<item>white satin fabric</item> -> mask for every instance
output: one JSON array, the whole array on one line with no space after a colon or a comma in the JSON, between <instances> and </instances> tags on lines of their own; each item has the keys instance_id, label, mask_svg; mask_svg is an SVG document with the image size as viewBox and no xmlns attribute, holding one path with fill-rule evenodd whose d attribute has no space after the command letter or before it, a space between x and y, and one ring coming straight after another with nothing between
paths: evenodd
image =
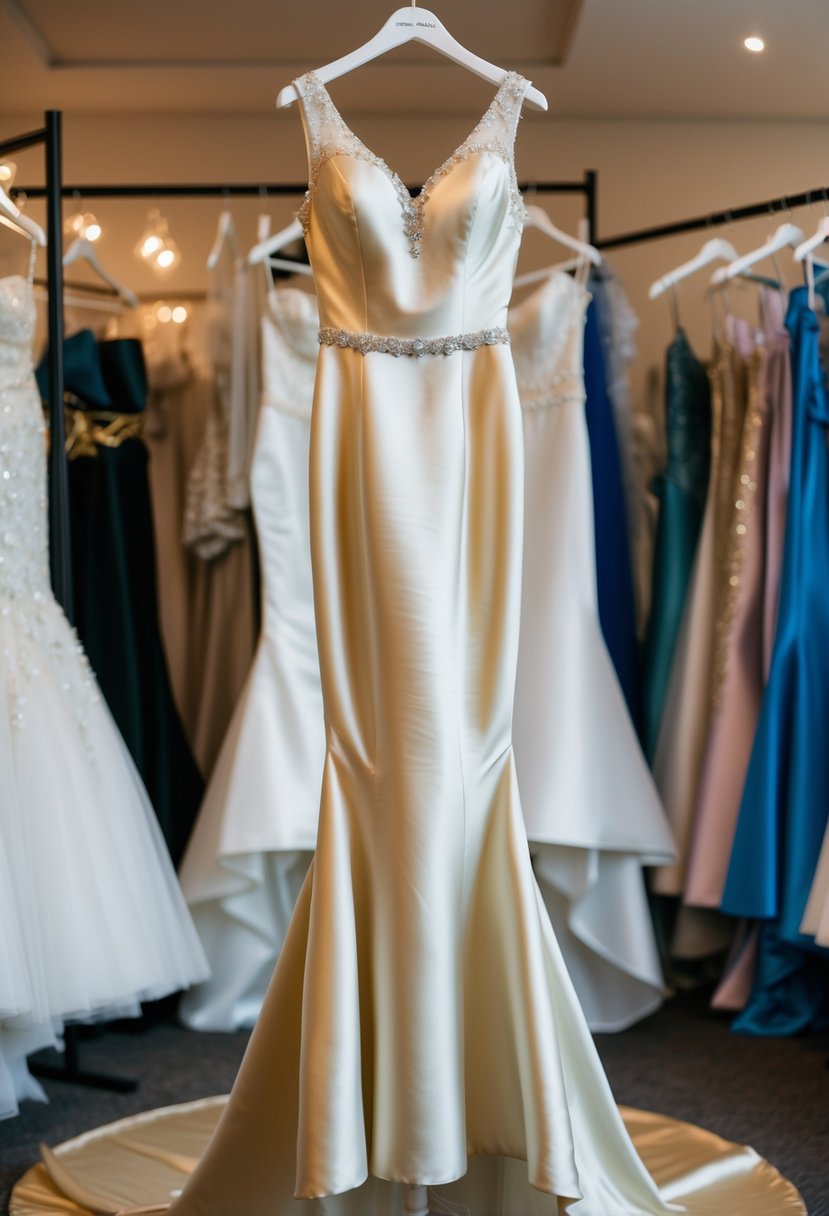
<instances>
[{"instance_id":1,"label":"white satin fabric","mask_svg":"<svg viewBox=\"0 0 829 1216\"><path fill-rule=\"evenodd\" d=\"M455 1184L453 1198L472 1196L482 1216L525 1216L528 1210L602 1216L664 1213L666 1206L631 1144L612 1098L533 877L517 788L511 736L520 615L523 512L523 433L514 369L506 344L417 359L326 345L320 352L312 421L310 494L314 594L327 735L317 849L242 1068L216 1134L173 1211L179 1216L276 1216L306 1208L331 1214L392 1212L402 1205L398 1183ZM305 100L313 185L307 234L323 326L400 337L436 337L504 326L520 237L511 146L526 82L510 74L478 127L431 181L418 257L411 255L395 175L356 142L316 88ZM527 1163L506 1169L505 1157Z\"/></svg>"},{"instance_id":2,"label":"white satin fabric","mask_svg":"<svg viewBox=\"0 0 829 1216\"><path fill-rule=\"evenodd\" d=\"M313 607L308 504L308 467L311 406L318 347L318 319L315 298L292 287L269 293L261 325L263 391L252 470L251 489L259 546L262 583L262 627L254 661L216 765L180 871L182 886L211 966L211 978L184 995L180 1014L187 1025L200 1030L228 1030L255 1024L314 847L325 746L323 711Z\"/></svg>"},{"instance_id":3,"label":"white satin fabric","mask_svg":"<svg viewBox=\"0 0 829 1216\"><path fill-rule=\"evenodd\" d=\"M569 275L557 274L510 312L509 324L523 415L525 458L525 509L523 587L514 728L515 749L522 804L536 875L565 961L591 1030L618 1031L653 1011L662 1001L663 981L642 867L672 861L672 839L599 626L594 554L590 454L584 411L583 334L589 293Z\"/></svg>"}]
</instances>

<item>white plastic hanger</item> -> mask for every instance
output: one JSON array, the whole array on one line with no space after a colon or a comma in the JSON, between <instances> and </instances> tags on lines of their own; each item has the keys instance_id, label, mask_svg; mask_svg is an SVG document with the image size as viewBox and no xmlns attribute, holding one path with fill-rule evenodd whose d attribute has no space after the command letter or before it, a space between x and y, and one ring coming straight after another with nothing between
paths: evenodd
<instances>
[{"instance_id":1,"label":"white plastic hanger","mask_svg":"<svg viewBox=\"0 0 829 1216\"><path fill-rule=\"evenodd\" d=\"M788 247L795 247L805 238L801 229L789 222L781 225L765 244L715 271L710 282L715 286L737 277L757 263Z\"/></svg>"},{"instance_id":2,"label":"white plastic hanger","mask_svg":"<svg viewBox=\"0 0 829 1216\"><path fill-rule=\"evenodd\" d=\"M714 262L719 260L729 262L737 261L738 255L734 246L723 238L717 237L708 240L697 255L656 280L649 289L649 299L655 300L682 281Z\"/></svg>"},{"instance_id":3,"label":"white plastic hanger","mask_svg":"<svg viewBox=\"0 0 829 1216\"><path fill-rule=\"evenodd\" d=\"M276 233L260 240L250 251L247 258L248 265L256 265L264 263L276 269L282 269L301 274L312 275L312 268L305 263L272 256L286 246L303 237L303 230L298 220L294 219L290 224Z\"/></svg>"},{"instance_id":4,"label":"white plastic hanger","mask_svg":"<svg viewBox=\"0 0 829 1216\"><path fill-rule=\"evenodd\" d=\"M38 224L22 213L20 209L6 193L2 186L0 186L0 212L4 213L4 218L10 221L8 226L17 229L20 233L33 239L38 246L45 247L47 243L46 235L43 230Z\"/></svg>"},{"instance_id":5,"label":"white plastic hanger","mask_svg":"<svg viewBox=\"0 0 829 1216\"><path fill-rule=\"evenodd\" d=\"M537 230L576 254L575 258L548 267L527 272L514 279L513 287L518 288L542 281L555 273L576 269L584 265L585 260L595 266L601 266L603 258L599 250L585 240L573 236L558 228L544 210L536 204L531 204L526 207L527 219L525 227ZM580 226L586 226L586 221L580 221Z\"/></svg>"},{"instance_id":6,"label":"white plastic hanger","mask_svg":"<svg viewBox=\"0 0 829 1216\"><path fill-rule=\"evenodd\" d=\"M795 261L801 262L805 260L811 253L824 243L829 240L829 215L822 216L822 218L815 233L812 237L808 238L798 245L794 252Z\"/></svg>"},{"instance_id":7,"label":"white plastic hanger","mask_svg":"<svg viewBox=\"0 0 829 1216\"><path fill-rule=\"evenodd\" d=\"M212 271L217 265L222 252L226 244L230 246L232 257L236 257L236 246L232 212L226 209L220 213L215 239L207 260L207 268Z\"/></svg>"},{"instance_id":8,"label":"white plastic hanger","mask_svg":"<svg viewBox=\"0 0 829 1216\"><path fill-rule=\"evenodd\" d=\"M138 307L139 302L135 293L117 281L103 268L98 260L93 244L85 238L81 238L74 240L67 250L63 260L63 264L65 268L80 260L87 262L102 280L119 296L122 301L132 307Z\"/></svg>"},{"instance_id":9,"label":"white plastic hanger","mask_svg":"<svg viewBox=\"0 0 829 1216\"><path fill-rule=\"evenodd\" d=\"M381 29L367 42L350 53L316 70L316 74L323 83L336 79L410 41L422 42L444 56L494 84L500 84L506 74L505 70L488 62L467 49L452 36L435 14L413 3L394 11ZM288 106L298 99L298 92L292 83L280 90L276 103L278 109ZM547 99L538 89L529 86L525 100L543 111L548 109Z\"/></svg>"}]
</instances>

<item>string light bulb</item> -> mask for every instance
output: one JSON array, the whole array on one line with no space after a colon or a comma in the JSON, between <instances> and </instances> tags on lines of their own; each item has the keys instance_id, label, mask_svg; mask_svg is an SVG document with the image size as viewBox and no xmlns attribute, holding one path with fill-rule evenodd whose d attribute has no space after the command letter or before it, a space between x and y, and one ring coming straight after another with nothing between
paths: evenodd
<instances>
[{"instance_id":1,"label":"string light bulb","mask_svg":"<svg viewBox=\"0 0 829 1216\"><path fill-rule=\"evenodd\" d=\"M744 39L743 44L746 50L752 53L757 54L762 53L765 49L765 42L763 38L758 36L749 36Z\"/></svg>"},{"instance_id":2,"label":"string light bulb","mask_svg":"<svg viewBox=\"0 0 829 1216\"><path fill-rule=\"evenodd\" d=\"M155 272L162 276L169 273L177 267L182 259L176 242L170 237L168 222L158 208L152 208L148 214L146 227L135 248L136 256L150 265Z\"/></svg>"},{"instance_id":3,"label":"string light bulb","mask_svg":"<svg viewBox=\"0 0 829 1216\"><path fill-rule=\"evenodd\" d=\"M17 172L17 166L14 162L8 161L0 162L0 184L6 191L12 186Z\"/></svg>"},{"instance_id":4,"label":"string light bulb","mask_svg":"<svg viewBox=\"0 0 829 1216\"><path fill-rule=\"evenodd\" d=\"M95 243L102 235L102 227L94 213L77 211L67 218L64 225L64 232L71 237L85 239Z\"/></svg>"}]
</instances>

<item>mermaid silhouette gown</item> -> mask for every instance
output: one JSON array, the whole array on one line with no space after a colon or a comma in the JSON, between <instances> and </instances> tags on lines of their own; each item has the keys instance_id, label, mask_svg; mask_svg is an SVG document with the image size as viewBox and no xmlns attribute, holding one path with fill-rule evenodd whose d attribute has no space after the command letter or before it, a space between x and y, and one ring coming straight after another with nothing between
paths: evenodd
<instances>
[{"instance_id":1,"label":"mermaid silhouette gown","mask_svg":"<svg viewBox=\"0 0 829 1216\"><path fill-rule=\"evenodd\" d=\"M571 1211L580 1216L627 1216L668 1210L626 1136L532 874L512 751L512 711L520 620L523 489L522 417L505 325L524 213L513 168L513 141L527 81L509 72L479 124L412 200L399 178L348 129L316 75L298 80L309 147L312 183L301 214L317 284L322 330L312 419L310 488L312 563L327 742L316 853L233 1093L212 1142L172 1210L179 1216L272 1216L303 1211L366 1216L403 1210L402 1183L446 1185L446 1194L484 1213L514 1216Z\"/></svg>"}]
</instances>

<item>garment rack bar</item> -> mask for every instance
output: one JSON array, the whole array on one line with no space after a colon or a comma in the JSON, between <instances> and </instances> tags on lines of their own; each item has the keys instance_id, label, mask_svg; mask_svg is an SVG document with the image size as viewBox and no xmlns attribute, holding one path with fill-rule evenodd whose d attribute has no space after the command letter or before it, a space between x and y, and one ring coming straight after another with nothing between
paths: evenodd
<instances>
[{"instance_id":1,"label":"garment rack bar","mask_svg":"<svg viewBox=\"0 0 829 1216\"><path fill-rule=\"evenodd\" d=\"M738 221L769 215L797 207L808 206L821 200L829 201L829 187L822 187L792 195L782 196L763 202L714 212L698 217L616 235L594 242L601 250L614 249L692 232L719 227Z\"/></svg>"},{"instance_id":2,"label":"garment rack bar","mask_svg":"<svg viewBox=\"0 0 829 1216\"><path fill-rule=\"evenodd\" d=\"M303 196L307 189L307 183L274 183L176 184L153 185L149 184L95 184L63 185L62 197L103 198L207 198ZM519 183L519 188L523 191L543 193L582 193L589 197L595 192L595 174L590 170L584 180L539 182L532 181ZM43 198L47 192L44 187L20 188L29 198ZM419 187L408 187L411 193L416 193ZM588 179L592 174L592 185Z\"/></svg>"},{"instance_id":3,"label":"garment rack bar","mask_svg":"<svg viewBox=\"0 0 829 1216\"><path fill-rule=\"evenodd\" d=\"M4 159L24 149L46 143L47 139L47 128L41 128L34 131L0 142L0 159Z\"/></svg>"}]
</instances>

